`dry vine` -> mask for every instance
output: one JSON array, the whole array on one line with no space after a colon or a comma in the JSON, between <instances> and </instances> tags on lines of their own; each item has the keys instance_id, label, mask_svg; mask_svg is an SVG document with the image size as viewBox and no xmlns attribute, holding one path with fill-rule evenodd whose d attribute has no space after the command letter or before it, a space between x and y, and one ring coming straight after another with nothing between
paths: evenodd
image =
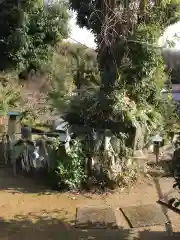
<instances>
[{"instance_id":1,"label":"dry vine","mask_svg":"<svg viewBox=\"0 0 180 240\"><path fill-rule=\"evenodd\" d=\"M90 22L93 15L96 15L102 24L101 28L101 32L99 38L100 39L99 46L104 45L104 44L109 47L119 38L123 41L127 42L127 36L132 33L135 26L140 22L146 21L146 16L150 14L147 13L151 12L154 7L158 8L162 2L162 0L128 0L124 1L116 0L104 0L102 2L101 11L94 10L89 19ZM102 20L100 16L104 16ZM92 2L90 5L92 8Z\"/></svg>"}]
</instances>

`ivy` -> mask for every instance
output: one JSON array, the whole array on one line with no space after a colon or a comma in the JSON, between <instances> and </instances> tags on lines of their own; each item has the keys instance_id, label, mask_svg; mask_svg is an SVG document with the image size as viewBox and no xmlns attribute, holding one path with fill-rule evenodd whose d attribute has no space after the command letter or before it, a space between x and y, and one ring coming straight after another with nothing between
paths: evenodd
<instances>
[{"instance_id":1,"label":"ivy","mask_svg":"<svg viewBox=\"0 0 180 240\"><path fill-rule=\"evenodd\" d=\"M85 180L86 179L85 170L85 156L82 150L83 149L80 141L79 140L75 140L71 143L71 147L69 149L65 149L65 146L58 147L58 151L57 148L57 141L55 144L53 148L51 158L55 163L54 167L50 170L50 176L51 184L56 186L56 188L61 189L74 189L81 188L82 184Z\"/></svg>"}]
</instances>

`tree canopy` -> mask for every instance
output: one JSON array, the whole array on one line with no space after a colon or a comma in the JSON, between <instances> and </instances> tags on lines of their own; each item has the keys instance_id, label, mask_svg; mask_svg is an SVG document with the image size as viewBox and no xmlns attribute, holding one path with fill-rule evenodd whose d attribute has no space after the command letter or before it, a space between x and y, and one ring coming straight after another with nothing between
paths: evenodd
<instances>
[{"instance_id":1,"label":"tree canopy","mask_svg":"<svg viewBox=\"0 0 180 240\"><path fill-rule=\"evenodd\" d=\"M102 28L105 22L106 14L105 10L109 9L109 13L113 14L112 10L119 14L119 19L124 20L125 15L122 13L125 9L131 11L131 16L137 22L134 22L135 25L145 23L156 23L157 20L161 24L162 22L162 28L166 27L178 21L179 19L179 12L176 11L179 7L179 3L178 0L158 1L143 1L145 0L134 1L128 0L130 1L118 0L109 1L103 0L104 1L98 0L93 1L89 0L84 0L80 1L76 0L70 0L70 6L73 10L77 11L77 23L82 27L86 27L91 30L92 30L94 34L98 35L98 34L102 33Z\"/></svg>"},{"instance_id":2,"label":"tree canopy","mask_svg":"<svg viewBox=\"0 0 180 240\"><path fill-rule=\"evenodd\" d=\"M52 91L50 95L55 103L55 106L62 110L62 104L66 98L68 101L70 97L73 92L78 93L83 93L87 91L98 87L100 83L100 81L97 60L97 55L95 51L80 44L67 42L62 42L57 45L56 51L54 55L53 60L51 72L51 81Z\"/></svg>"},{"instance_id":3,"label":"tree canopy","mask_svg":"<svg viewBox=\"0 0 180 240\"><path fill-rule=\"evenodd\" d=\"M81 27L85 26L94 33L97 44L97 49L99 69L101 77L101 86L97 95L90 101L86 99L87 106L80 109L80 114L78 111L78 115L83 116L81 123L97 128L113 130L117 134L122 131L131 135L132 127L136 127L138 124L145 125L148 129L155 128L160 121L159 108L159 90L165 80L164 65L161 53L158 49L157 43L159 38L163 33L167 26L176 22L180 19L180 2L176 0L147 1L141 0L136 1L126 0L119 1L97 0L93 1L89 0L83 0L80 2L76 0L70 0L70 5L73 10L77 11L77 22ZM79 106L85 106L82 101ZM73 115L71 119L78 119ZM77 111L78 110L74 110L74 115Z\"/></svg>"},{"instance_id":4,"label":"tree canopy","mask_svg":"<svg viewBox=\"0 0 180 240\"><path fill-rule=\"evenodd\" d=\"M69 17L67 9L67 5L62 1L44 5L41 1L30 0L26 1L22 0L5 0L0 2L0 42L1 70L5 70L14 68L18 68L20 71L25 70L37 69L48 63L52 58L53 49L60 40L67 37L68 31L68 21Z\"/></svg>"},{"instance_id":5,"label":"tree canopy","mask_svg":"<svg viewBox=\"0 0 180 240\"><path fill-rule=\"evenodd\" d=\"M68 59L69 62L71 66L71 70L73 78L73 81L77 88L78 89L79 89L84 86L87 86L98 85L99 83L96 77L97 73L98 75L97 55L95 51L80 44L75 43L62 43L64 44L60 44L57 51L60 55L58 55Z\"/></svg>"}]
</instances>

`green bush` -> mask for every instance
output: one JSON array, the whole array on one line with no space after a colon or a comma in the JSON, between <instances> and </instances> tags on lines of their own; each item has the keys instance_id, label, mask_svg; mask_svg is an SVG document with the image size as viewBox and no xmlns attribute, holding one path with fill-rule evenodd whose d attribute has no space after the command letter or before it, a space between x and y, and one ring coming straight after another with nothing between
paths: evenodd
<instances>
[{"instance_id":1,"label":"green bush","mask_svg":"<svg viewBox=\"0 0 180 240\"><path fill-rule=\"evenodd\" d=\"M82 184L85 180L86 179L85 170L85 157L83 153L80 141L74 140L70 149L66 150L64 146L61 146L53 149L51 155L51 159L54 159L54 165L51 169L49 173L49 177L50 183L54 188L59 189L68 189L66 190L76 189L80 188Z\"/></svg>"}]
</instances>

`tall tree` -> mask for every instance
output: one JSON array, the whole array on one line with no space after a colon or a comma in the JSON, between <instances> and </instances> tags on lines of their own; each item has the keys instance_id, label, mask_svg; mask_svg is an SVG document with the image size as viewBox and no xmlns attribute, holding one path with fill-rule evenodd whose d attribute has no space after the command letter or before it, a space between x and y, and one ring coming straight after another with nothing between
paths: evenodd
<instances>
[{"instance_id":1,"label":"tall tree","mask_svg":"<svg viewBox=\"0 0 180 240\"><path fill-rule=\"evenodd\" d=\"M20 71L23 70L39 69L43 65L52 59L53 50L57 43L64 38L67 37L68 31L68 19L69 17L67 9L67 5L62 1L44 5L43 1L27 0L29 1L21 0L5 0L0 2L0 53L1 59L0 70L6 70L9 68L18 68Z\"/></svg>"},{"instance_id":2,"label":"tall tree","mask_svg":"<svg viewBox=\"0 0 180 240\"><path fill-rule=\"evenodd\" d=\"M98 102L102 113L102 123L104 128L109 128L109 126L114 126L118 132L118 126L122 126L122 107L118 95L123 89L125 96L130 98L130 101L134 101L138 109L142 109L148 113L148 109L157 105L157 93L156 80L157 69L160 69L159 76L163 78L163 63L161 55L158 50L157 45L158 39L167 27L171 24L179 20L180 14L180 5L179 1L173 0L161 0L157 1L133 0L113 0L111 1L107 0L99 1L83 0L80 2L76 0L70 0L71 8L77 12L77 21L81 27L85 26L95 34L97 45L99 69L101 74L101 88L99 92ZM119 106L119 108L115 115L115 111ZM100 116L98 110L98 117ZM99 119L97 122L100 123Z\"/></svg>"}]
</instances>

